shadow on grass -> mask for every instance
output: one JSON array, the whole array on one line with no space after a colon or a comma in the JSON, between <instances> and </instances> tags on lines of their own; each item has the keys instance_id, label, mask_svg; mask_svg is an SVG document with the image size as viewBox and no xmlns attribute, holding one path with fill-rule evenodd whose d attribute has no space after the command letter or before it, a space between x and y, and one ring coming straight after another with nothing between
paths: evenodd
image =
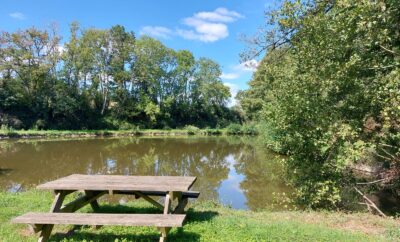
<instances>
[{"instance_id":1,"label":"shadow on grass","mask_svg":"<svg viewBox=\"0 0 400 242\"><path fill-rule=\"evenodd\" d=\"M12 170L13 169L1 168L0 169L0 175L5 175L11 172Z\"/></svg>"},{"instance_id":2,"label":"shadow on grass","mask_svg":"<svg viewBox=\"0 0 400 242\"><path fill-rule=\"evenodd\" d=\"M146 232L146 234L131 234L117 235L109 232L97 234L84 231L76 230L72 232L71 231L66 234L58 233L51 237L50 241L61 241L65 239L69 240L72 239L75 241L100 241L104 242L127 241L159 241L160 234L156 232ZM167 237L168 241L200 241L200 235L196 233L191 232L187 232L182 229L172 231L174 232L170 232Z\"/></svg>"},{"instance_id":3,"label":"shadow on grass","mask_svg":"<svg viewBox=\"0 0 400 242\"><path fill-rule=\"evenodd\" d=\"M203 222L212 220L214 217L218 216L218 212L214 211L197 211L191 208L186 212L187 216L185 222L186 223L199 222Z\"/></svg>"},{"instance_id":4,"label":"shadow on grass","mask_svg":"<svg viewBox=\"0 0 400 242\"><path fill-rule=\"evenodd\" d=\"M92 232L88 231L81 231L81 228L89 226L75 226L66 233L57 233L52 236L50 241L60 241L64 239L72 239L78 241L108 241L112 242L124 239L128 241L158 241L160 237L160 233L156 232L144 232L147 234L133 232L121 235L122 234L115 234L107 232L102 232L101 228ZM123 205L101 205L100 209L96 212L101 213L117 213L140 214L160 214L160 210L154 207L134 207ZM189 224L195 222L203 222L211 220L216 216L218 216L218 213L214 211L196 211L193 209L189 209L186 214L185 224ZM175 229L169 233L167 237L169 241L200 241L200 235L196 233L185 231L185 225L184 227Z\"/></svg>"}]
</instances>

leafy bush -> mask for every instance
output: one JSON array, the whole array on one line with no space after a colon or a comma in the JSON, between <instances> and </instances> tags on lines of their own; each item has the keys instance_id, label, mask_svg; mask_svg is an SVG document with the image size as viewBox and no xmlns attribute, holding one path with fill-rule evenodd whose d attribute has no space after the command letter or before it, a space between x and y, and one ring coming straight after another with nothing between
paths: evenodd
<instances>
[{"instance_id":1,"label":"leafy bush","mask_svg":"<svg viewBox=\"0 0 400 242\"><path fill-rule=\"evenodd\" d=\"M130 123L126 121L121 121L123 122L120 122L118 126L119 126L119 130L133 130L137 127L135 125Z\"/></svg>"},{"instance_id":2,"label":"leafy bush","mask_svg":"<svg viewBox=\"0 0 400 242\"><path fill-rule=\"evenodd\" d=\"M230 124L226 129L227 129L227 134L230 135L239 135L243 134L242 130L242 126L240 124L232 123L234 124Z\"/></svg>"},{"instance_id":3,"label":"leafy bush","mask_svg":"<svg viewBox=\"0 0 400 242\"><path fill-rule=\"evenodd\" d=\"M246 135L258 135L259 132L255 124L244 124L242 127L242 133Z\"/></svg>"},{"instance_id":4,"label":"leafy bush","mask_svg":"<svg viewBox=\"0 0 400 242\"><path fill-rule=\"evenodd\" d=\"M197 127L193 125L186 125L184 129L186 130L189 135L194 135L198 133L200 129Z\"/></svg>"},{"instance_id":5,"label":"leafy bush","mask_svg":"<svg viewBox=\"0 0 400 242\"><path fill-rule=\"evenodd\" d=\"M207 135L220 135L222 134L221 130L217 129L206 129L206 131L205 131Z\"/></svg>"},{"instance_id":6,"label":"leafy bush","mask_svg":"<svg viewBox=\"0 0 400 242\"><path fill-rule=\"evenodd\" d=\"M35 123L33 127L34 130L42 130L46 128L46 121L42 119L38 119Z\"/></svg>"},{"instance_id":7,"label":"leafy bush","mask_svg":"<svg viewBox=\"0 0 400 242\"><path fill-rule=\"evenodd\" d=\"M0 126L0 130L4 132L7 136L13 137L18 135L13 128L5 124L3 124Z\"/></svg>"},{"instance_id":8,"label":"leafy bush","mask_svg":"<svg viewBox=\"0 0 400 242\"><path fill-rule=\"evenodd\" d=\"M15 116L8 115L6 114L0 113L0 124L3 125L7 125L5 126L11 127L15 129L22 129L24 127L24 123L19 119Z\"/></svg>"}]
</instances>

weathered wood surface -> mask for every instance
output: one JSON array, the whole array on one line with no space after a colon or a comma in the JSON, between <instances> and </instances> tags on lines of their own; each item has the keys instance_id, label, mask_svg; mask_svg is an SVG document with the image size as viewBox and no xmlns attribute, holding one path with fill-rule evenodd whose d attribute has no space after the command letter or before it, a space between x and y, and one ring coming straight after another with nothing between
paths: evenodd
<instances>
[{"instance_id":1,"label":"weathered wood surface","mask_svg":"<svg viewBox=\"0 0 400 242\"><path fill-rule=\"evenodd\" d=\"M61 190L65 191L72 190L83 190L102 191L106 190L113 191L181 191L183 192L188 191L196 180L196 177L168 176L132 176L110 175L86 175L75 174L37 186L38 189L53 190Z\"/></svg>"},{"instance_id":2,"label":"weathered wood surface","mask_svg":"<svg viewBox=\"0 0 400 242\"><path fill-rule=\"evenodd\" d=\"M165 191L140 191L140 193L150 196L164 196L169 193ZM196 191L189 191L185 192L182 192L181 195L184 198L198 198L200 194L200 192ZM135 191L117 191L113 194L133 195L135 194Z\"/></svg>"},{"instance_id":3,"label":"weathered wood surface","mask_svg":"<svg viewBox=\"0 0 400 242\"><path fill-rule=\"evenodd\" d=\"M107 193L103 191L104 192L94 192L88 193L84 195L79 197L75 200L74 200L67 204L62 206L60 209L60 212L74 212L80 209L90 203L92 203L96 201L96 199ZM93 206L92 207L94 210Z\"/></svg>"},{"instance_id":4,"label":"weathered wood surface","mask_svg":"<svg viewBox=\"0 0 400 242\"><path fill-rule=\"evenodd\" d=\"M153 205L162 210L164 209L164 206L155 200L148 196L138 191L134 192L134 193L137 198L141 198L140 197L144 199Z\"/></svg>"},{"instance_id":5,"label":"weathered wood surface","mask_svg":"<svg viewBox=\"0 0 400 242\"><path fill-rule=\"evenodd\" d=\"M12 220L13 223L31 224L41 224L46 225L50 224L54 225L59 224L68 225L66 224L81 225L108 225L131 226L144 226L167 227L182 227L186 215L174 214L105 214L83 213L37 213L31 212L17 217Z\"/></svg>"},{"instance_id":6,"label":"weathered wood surface","mask_svg":"<svg viewBox=\"0 0 400 242\"><path fill-rule=\"evenodd\" d=\"M53 213L60 212L61 207L66 195L67 195L67 192L63 191L57 191L51 207L50 209L50 213ZM36 227L37 230L40 231L38 242L43 242L47 241L50 236L52 230L54 225L52 224L42 224L42 225L39 230L39 226Z\"/></svg>"}]
</instances>

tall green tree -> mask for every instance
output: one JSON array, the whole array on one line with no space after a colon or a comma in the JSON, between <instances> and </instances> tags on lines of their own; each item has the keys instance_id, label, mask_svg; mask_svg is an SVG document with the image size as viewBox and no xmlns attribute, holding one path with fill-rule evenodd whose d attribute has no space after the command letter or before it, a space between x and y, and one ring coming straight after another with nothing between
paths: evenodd
<instances>
[{"instance_id":1,"label":"tall green tree","mask_svg":"<svg viewBox=\"0 0 400 242\"><path fill-rule=\"evenodd\" d=\"M232 111L225 107L229 94L228 88L224 86L219 78L221 72L218 64L210 60L202 58L196 60L191 52L184 50L176 51L165 46L159 41L144 35L136 41L134 33L126 30L123 26L117 25L107 29L82 29L77 22L70 25L70 38L61 46L60 38L53 29L43 31L33 28L13 33L3 32L0 39L0 123L19 128L59 128L66 129L131 128L135 125L146 127L157 127L161 128L183 126L188 124L204 126L215 126L221 123L227 123Z\"/></svg>"}]
</instances>

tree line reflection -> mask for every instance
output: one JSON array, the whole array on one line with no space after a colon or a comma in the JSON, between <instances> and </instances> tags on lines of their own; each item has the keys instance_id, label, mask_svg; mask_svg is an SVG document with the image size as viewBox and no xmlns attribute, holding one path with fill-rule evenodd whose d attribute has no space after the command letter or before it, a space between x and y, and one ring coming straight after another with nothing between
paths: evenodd
<instances>
[{"instance_id":1,"label":"tree line reflection","mask_svg":"<svg viewBox=\"0 0 400 242\"><path fill-rule=\"evenodd\" d=\"M248 208L253 209L269 207L273 203L272 193L277 192L288 191L284 183L282 170L279 162L280 158L263 147L256 145L254 139L229 137L201 137L199 138L136 138L60 140L54 141L46 140L0 141L0 169L9 171L0 173L0 189L13 191L30 188L41 183L74 173L93 174L148 175L164 175L197 176L198 178L193 189L201 191L201 198L219 200L218 190L222 182L227 179L231 167L226 157L234 157L234 168L238 174L244 175L244 179L240 183L240 188L246 197Z\"/></svg>"}]
</instances>

